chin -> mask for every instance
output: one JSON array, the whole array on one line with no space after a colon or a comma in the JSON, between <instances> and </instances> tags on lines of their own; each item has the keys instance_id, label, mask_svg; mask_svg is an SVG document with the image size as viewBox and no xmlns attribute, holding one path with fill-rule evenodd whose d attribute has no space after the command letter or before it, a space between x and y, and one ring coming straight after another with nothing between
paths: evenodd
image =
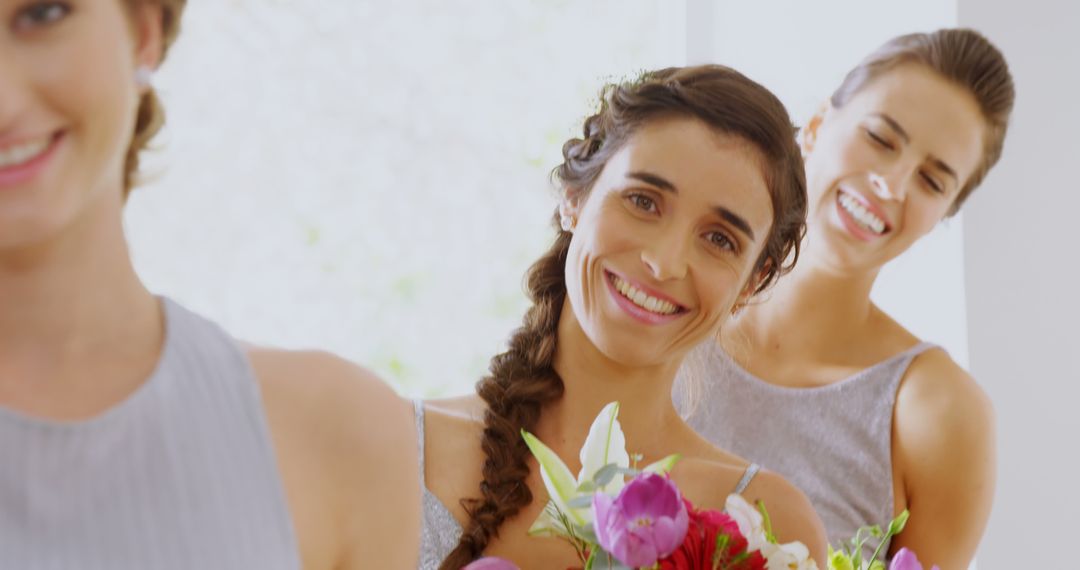
<instances>
[{"instance_id":1,"label":"chin","mask_svg":"<svg viewBox=\"0 0 1080 570\"><path fill-rule=\"evenodd\" d=\"M642 342L642 338L624 339L607 338L607 339L592 340L595 347L608 359L625 367L640 368L655 366L670 359L670 353L664 354L653 344Z\"/></svg>"}]
</instances>

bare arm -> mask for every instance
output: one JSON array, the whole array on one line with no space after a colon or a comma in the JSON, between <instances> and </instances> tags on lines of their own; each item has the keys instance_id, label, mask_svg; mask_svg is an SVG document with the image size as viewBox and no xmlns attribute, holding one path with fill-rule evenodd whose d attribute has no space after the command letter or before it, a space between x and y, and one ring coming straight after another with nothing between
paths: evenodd
<instances>
[{"instance_id":1,"label":"bare arm","mask_svg":"<svg viewBox=\"0 0 1080 570\"><path fill-rule=\"evenodd\" d=\"M987 396L971 377L940 351L930 351L915 362L901 386L894 411L893 448L894 473L902 489L904 502L912 515L905 530L889 547L893 553L904 547L911 548L925 565L937 564L944 570L965 570L973 558L989 517L995 485L995 424L992 406Z\"/></svg>"},{"instance_id":2,"label":"bare arm","mask_svg":"<svg viewBox=\"0 0 1080 570\"><path fill-rule=\"evenodd\" d=\"M305 567L313 570L416 567L420 529L420 501L416 436L411 406L370 372L327 353L254 350L248 352L259 379Z\"/></svg>"}]
</instances>

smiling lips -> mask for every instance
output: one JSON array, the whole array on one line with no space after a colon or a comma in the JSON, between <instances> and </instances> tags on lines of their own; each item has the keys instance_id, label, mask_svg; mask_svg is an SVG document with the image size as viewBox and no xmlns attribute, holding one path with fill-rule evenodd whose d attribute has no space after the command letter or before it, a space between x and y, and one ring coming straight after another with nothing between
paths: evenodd
<instances>
[{"instance_id":1,"label":"smiling lips","mask_svg":"<svg viewBox=\"0 0 1080 570\"><path fill-rule=\"evenodd\" d=\"M53 137L50 136L0 149L0 170L23 165L33 160L43 154L49 147Z\"/></svg>"},{"instance_id":2,"label":"smiling lips","mask_svg":"<svg viewBox=\"0 0 1080 570\"><path fill-rule=\"evenodd\" d=\"M36 177L48 163L58 147L62 136L58 134L14 144L9 144L0 148L0 190L22 184Z\"/></svg>"},{"instance_id":3,"label":"smiling lips","mask_svg":"<svg viewBox=\"0 0 1080 570\"><path fill-rule=\"evenodd\" d=\"M687 311L686 308L670 300L658 297L643 290L611 272L605 271L606 276L613 296L617 304L626 312L637 320L652 324L660 324L669 322Z\"/></svg>"},{"instance_id":4,"label":"smiling lips","mask_svg":"<svg viewBox=\"0 0 1080 570\"><path fill-rule=\"evenodd\" d=\"M877 209L852 193L841 189L838 193L836 201L841 218L857 237L867 240L886 234L891 228L881 216Z\"/></svg>"}]
</instances>

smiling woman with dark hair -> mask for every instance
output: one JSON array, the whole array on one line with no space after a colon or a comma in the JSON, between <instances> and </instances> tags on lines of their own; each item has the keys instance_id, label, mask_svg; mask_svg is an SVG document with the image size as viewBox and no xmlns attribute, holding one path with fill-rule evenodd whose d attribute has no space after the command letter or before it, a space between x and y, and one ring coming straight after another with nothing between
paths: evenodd
<instances>
[{"instance_id":1,"label":"smiling woman with dark hair","mask_svg":"<svg viewBox=\"0 0 1080 570\"><path fill-rule=\"evenodd\" d=\"M500 556L536 568L565 568L578 562L574 549L557 539L529 537L526 531L544 507L542 482L520 433L523 428L539 436L573 469L592 420L608 401L620 401L620 419L628 446L649 463L676 452L684 456L671 475L691 502L706 508L721 508L732 491L766 501L781 540L803 542L821 564L825 553L821 524L802 494L778 475L762 472L744 460L710 445L682 421L668 396L684 354L721 328L735 303L744 301L785 271L803 233L806 202L803 169L788 113L769 91L722 65L667 69L644 74L639 80L606 87L599 111L585 121L582 136L563 145L564 161L554 172L561 195L556 241L528 272L527 285L533 303L521 327L510 337L508 350L492 359L490 374L477 384L477 395L454 400L415 403L423 478L423 527L420 569L457 570L482 555Z\"/></svg>"},{"instance_id":2,"label":"smiling woman with dark hair","mask_svg":"<svg viewBox=\"0 0 1080 570\"><path fill-rule=\"evenodd\" d=\"M705 357L705 369L689 369L690 387L704 386L704 393L694 397L689 422L712 441L785 474L810 496L827 526L832 543L848 539L863 524L884 524L906 508L912 515L905 531L890 544L890 553L908 546L922 559L945 568L965 568L973 556L989 515L994 487L994 425L992 407L981 387L937 346L919 340L871 302L870 293L881 268L958 210L1000 157L1014 98L1014 85L1002 53L972 30L949 29L927 34L913 34L892 39L852 70L802 134L810 205L806 245L800 266L774 289L768 302L752 304L698 355Z\"/></svg>"}]
</instances>

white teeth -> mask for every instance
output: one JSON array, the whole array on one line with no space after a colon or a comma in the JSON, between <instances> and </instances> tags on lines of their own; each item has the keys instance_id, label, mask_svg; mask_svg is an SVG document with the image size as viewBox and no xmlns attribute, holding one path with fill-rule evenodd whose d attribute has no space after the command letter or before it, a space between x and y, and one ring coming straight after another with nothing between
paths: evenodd
<instances>
[{"instance_id":1,"label":"white teeth","mask_svg":"<svg viewBox=\"0 0 1080 570\"><path fill-rule=\"evenodd\" d=\"M886 227L885 222L868 210L856 199L842 192L840 192L838 200L840 204L852 217L857 222L862 226L876 234L880 234L884 233Z\"/></svg>"},{"instance_id":2,"label":"white teeth","mask_svg":"<svg viewBox=\"0 0 1080 570\"><path fill-rule=\"evenodd\" d=\"M23 164L35 158L45 151L49 146L50 142L50 138L45 138L40 140L10 147L4 149L0 149L0 169Z\"/></svg>"},{"instance_id":3,"label":"white teeth","mask_svg":"<svg viewBox=\"0 0 1080 570\"><path fill-rule=\"evenodd\" d=\"M625 297L636 305L650 312L665 315L674 314L678 309L675 305L667 301L650 296L640 290L638 290L625 281L616 276L612 275L613 282L617 290Z\"/></svg>"}]
</instances>

